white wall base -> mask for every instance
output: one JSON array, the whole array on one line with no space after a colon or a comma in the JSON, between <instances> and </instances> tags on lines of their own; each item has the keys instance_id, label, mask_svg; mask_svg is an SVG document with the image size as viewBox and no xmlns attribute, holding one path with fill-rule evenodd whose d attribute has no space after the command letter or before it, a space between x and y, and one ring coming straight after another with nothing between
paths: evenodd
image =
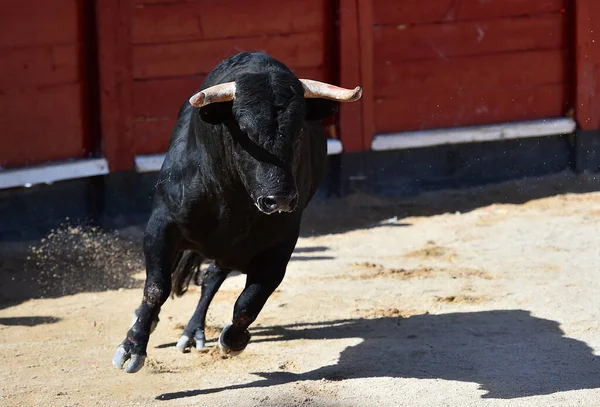
<instances>
[{"instance_id":1,"label":"white wall base","mask_svg":"<svg viewBox=\"0 0 600 407\"><path fill-rule=\"evenodd\" d=\"M156 154L154 155L139 155L135 157L135 167L136 171L141 173L148 172L154 172L159 171L162 166L164 160L166 155L164 154ZM343 150L343 145L339 140L335 139L327 139L327 155L335 155L340 154Z\"/></svg>"},{"instance_id":2,"label":"white wall base","mask_svg":"<svg viewBox=\"0 0 600 407\"><path fill-rule=\"evenodd\" d=\"M573 132L576 128L576 122L569 118L564 117L521 122L512 122L503 124L431 130L406 132L376 135L373 140L371 148L375 151L384 151L428 147L449 144L455 144L535 137L568 134Z\"/></svg>"},{"instance_id":3,"label":"white wall base","mask_svg":"<svg viewBox=\"0 0 600 407\"><path fill-rule=\"evenodd\" d=\"M0 189L4 189L16 187L30 187L36 184L50 184L57 181L87 177L108 174L109 170L107 161L103 158L85 159L75 161L37 166L18 169L6 170L0 171Z\"/></svg>"}]
</instances>

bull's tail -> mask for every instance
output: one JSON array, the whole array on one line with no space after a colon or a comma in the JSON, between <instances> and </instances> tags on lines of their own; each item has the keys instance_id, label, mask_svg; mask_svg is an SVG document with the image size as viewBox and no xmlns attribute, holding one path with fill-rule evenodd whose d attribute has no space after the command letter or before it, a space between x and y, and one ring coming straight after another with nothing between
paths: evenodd
<instances>
[{"instance_id":1,"label":"bull's tail","mask_svg":"<svg viewBox=\"0 0 600 407\"><path fill-rule=\"evenodd\" d=\"M193 277L196 284L200 285L204 278L204 272L201 268L204 258L196 252L187 249L180 254L177 261L172 274L172 297L176 296L180 297L184 295L188 288Z\"/></svg>"}]
</instances>

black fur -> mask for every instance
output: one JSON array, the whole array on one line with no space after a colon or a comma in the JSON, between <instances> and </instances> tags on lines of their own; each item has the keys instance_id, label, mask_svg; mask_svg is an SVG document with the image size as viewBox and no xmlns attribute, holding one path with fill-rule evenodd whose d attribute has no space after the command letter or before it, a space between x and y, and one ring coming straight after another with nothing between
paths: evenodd
<instances>
[{"instance_id":1,"label":"black fur","mask_svg":"<svg viewBox=\"0 0 600 407\"><path fill-rule=\"evenodd\" d=\"M231 327L222 333L223 346L231 350L242 350L249 340L248 327L256 318L270 295L280 283L298 238L302 212L313 196L324 176L327 144L320 120L336 112L338 103L321 99L304 99L302 84L284 64L262 53L241 53L222 62L208 76L200 89L235 80L237 90L233 102L217 103L198 109L185 102L179 112L179 117L170 140L170 146L156 186L152 213L145 234L144 248L147 264L147 275L143 300L137 312L138 318L122 345L128 356L145 355L152 322L157 321L160 308L171 292L180 296L186 291L191 279L202 280L201 264L205 259L215 261L210 268L211 281L203 285L201 301L185 332L204 338L204 318L210 300L228 273L234 270L247 274L246 287L235 304ZM298 194L298 202L294 211L267 215L256 208L257 199L262 196L290 196ZM133 359L127 371L137 371L142 366Z\"/></svg>"}]
</instances>

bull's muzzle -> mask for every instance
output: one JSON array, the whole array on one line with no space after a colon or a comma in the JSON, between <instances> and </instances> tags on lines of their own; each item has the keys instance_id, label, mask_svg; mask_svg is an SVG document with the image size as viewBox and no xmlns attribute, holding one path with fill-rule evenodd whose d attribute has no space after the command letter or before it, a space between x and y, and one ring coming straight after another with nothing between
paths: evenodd
<instances>
[{"instance_id":1,"label":"bull's muzzle","mask_svg":"<svg viewBox=\"0 0 600 407\"><path fill-rule=\"evenodd\" d=\"M295 210L297 206L298 202L298 194L292 194L294 195L280 196L262 196L258 198L255 204L260 211L266 214L272 214L278 212L291 212Z\"/></svg>"}]
</instances>

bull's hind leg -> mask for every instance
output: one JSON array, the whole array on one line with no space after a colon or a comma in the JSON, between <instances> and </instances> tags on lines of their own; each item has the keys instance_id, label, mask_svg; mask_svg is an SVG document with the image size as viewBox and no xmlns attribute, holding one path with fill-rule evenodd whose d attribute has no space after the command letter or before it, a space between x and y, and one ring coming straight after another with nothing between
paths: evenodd
<instances>
[{"instance_id":1,"label":"bull's hind leg","mask_svg":"<svg viewBox=\"0 0 600 407\"><path fill-rule=\"evenodd\" d=\"M283 280L287 266L297 240L296 238L277 248L263 253L254 260L247 271L247 278L245 287L235 303L232 322L222 330L218 343L223 353L233 356L238 354L245 349L250 340L249 326L255 321L270 296Z\"/></svg>"},{"instance_id":2,"label":"bull's hind leg","mask_svg":"<svg viewBox=\"0 0 600 407\"><path fill-rule=\"evenodd\" d=\"M193 315L189 321L185 329L176 346L181 352L190 346L194 346L198 350L205 348L205 321L209 305L220 287L229 274L230 270L218 268L214 263L210 265L202 282L202 288L200 300Z\"/></svg>"},{"instance_id":3,"label":"bull's hind leg","mask_svg":"<svg viewBox=\"0 0 600 407\"><path fill-rule=\"evenodd\" d=\"M181 240L181 236L177 227L168 221L166 210L157 209L153 212L148 223L144 239L144 252L146 260L146 279L142 303L136 311L137 318L129 330L125 339L118 348L113 358L113 365L120 370L129 359L131 360L124 370L129 373L135 373L143 367L146 356L146 350L153 324L157 321L160 308L169 296L171 288L171 272L178 253Z\"/></svg>"}]
</instances>

